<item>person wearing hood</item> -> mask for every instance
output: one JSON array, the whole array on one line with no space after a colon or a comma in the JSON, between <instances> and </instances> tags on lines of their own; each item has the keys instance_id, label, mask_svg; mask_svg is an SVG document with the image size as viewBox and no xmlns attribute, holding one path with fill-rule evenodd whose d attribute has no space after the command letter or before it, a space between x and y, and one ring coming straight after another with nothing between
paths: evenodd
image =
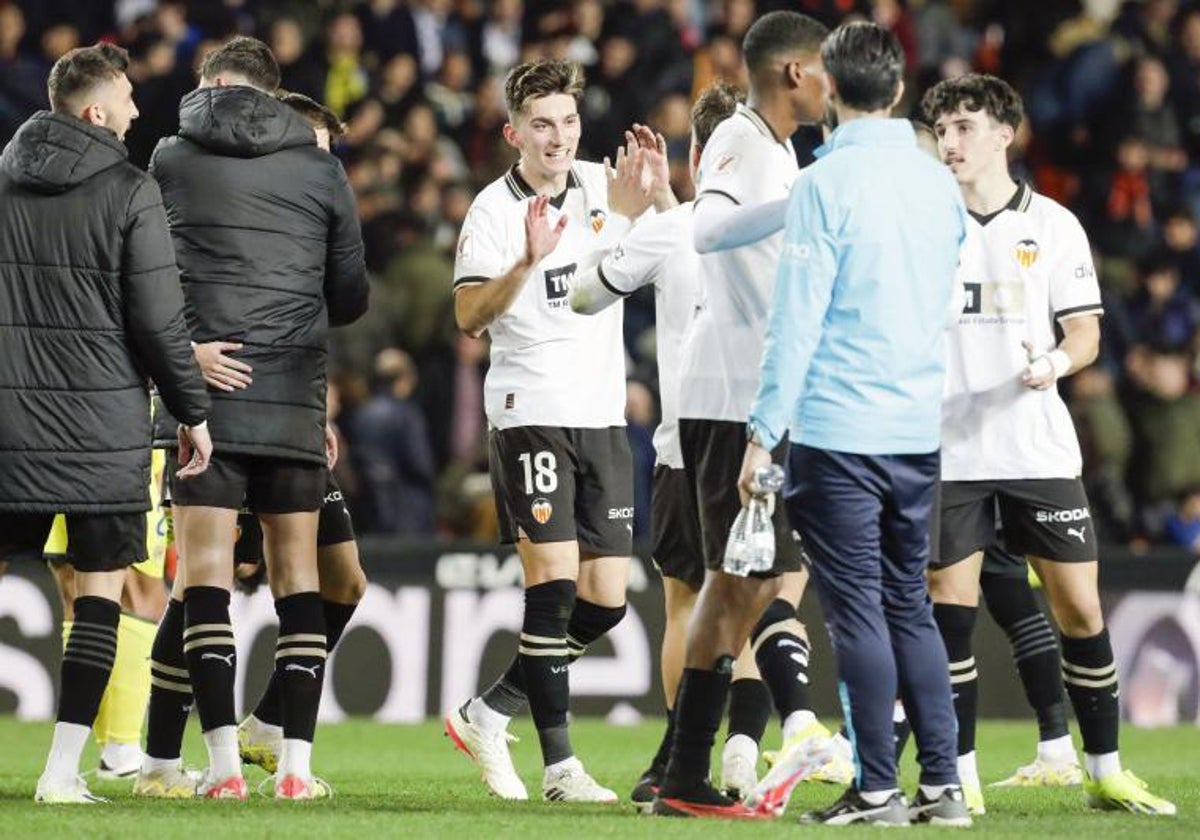
<instances>
[{"instance_id":1,"label":"person wearing hood","mask_svg":"<svg viewBox=\"0 0 1200 840\"><path fill-rule=\"evenodd\" d=\"M213 447L205 424L211 405L189 344L183 298L159 188L153 179L128 162L123 136L138 113L125 72L129 59L124 49L102 44L70 51L56 61L48 80L51 111L38 113L25 122L0 156L0 306L0 463L0 565L13 559L40 558L56 512L64 514L76 577L73 626L67 638L61 668L61 692L51 750L34 798L47 803L92 803L104 800L92 795L78 773L80 759L110 675L116 652L121 593L128 566L146 559L151 430L148 378L154 381L165 405L181 421L178 444L184 462L176 477L191 480L206 470Z\"/></svg>"},{"instance_id":2,"label":"person wearing hood","mask_svg":"<svg viewBox=\"0 0 1200 840\"><path fill-rule=\"evenodd\" d=\"M275 787L277 798L308 799L329 791L312 777L310 758L326 655L326 625L319 593L316 556L318 513L325 495L326 345L329 327L352 323L366 310L368 292L360 227L349 182L338 160L318 148L309 121L273 96L281 78L277 62L265 43L238 36L210 54L202 66L200 86L180 101L180 134L160 141L149 167L161 187L182 278L188 321L195 343L228 342L242 347L231 354L254 371L248 388L212 391L211 433L221 453L200 482L172 482L171 495L183 570L175 588L184 600L171 602L157 638L151 662L161 676L187 670L197 709L211 762L198 793L209 798L245 799L234 708L235 650L229 610L237 511L245 505L259 517L280 626L274 671L281 693L283 740ZM170 434L156 434L156 444L170 446Z\"/></svg>"}]
</instances>

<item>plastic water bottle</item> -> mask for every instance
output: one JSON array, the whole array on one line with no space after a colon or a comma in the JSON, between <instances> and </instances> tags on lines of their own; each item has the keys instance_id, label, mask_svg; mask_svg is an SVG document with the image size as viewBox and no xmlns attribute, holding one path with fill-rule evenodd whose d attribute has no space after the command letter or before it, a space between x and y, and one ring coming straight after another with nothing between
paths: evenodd
<instances>
[{"instance_id":1,"label":"plastic water bottle","mask_svg":"<svg viewBox=\"0 0 1200 840\"><path fill-rule=\"evenodd\" d=\"M770 571L774 564L776 547L774 527L772 521L776 494L782 489L784 482L784 471L779 465L773 464L756 470L753 477L750 500L739 513L732 527L726 547L722 568L726 573L744 577L751 574Z\"/></svg>"}]
</instances>

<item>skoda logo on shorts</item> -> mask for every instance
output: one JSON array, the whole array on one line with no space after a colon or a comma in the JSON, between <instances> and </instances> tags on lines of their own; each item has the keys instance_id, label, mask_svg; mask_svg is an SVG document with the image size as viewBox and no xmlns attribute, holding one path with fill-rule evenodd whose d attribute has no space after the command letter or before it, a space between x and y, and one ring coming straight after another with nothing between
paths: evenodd
<instances>
[{"instance_id":1,"label":"skoda logo on shorts","mask_svg":"<svg viewBox=\"0 0 1200 840\"><path fill-rule=\"evenodd\" d=\"M553 512L553 508L551 502L547 499L543 497L539 497L533 500L531 507L531 512L535 520L540 524L546 524L550 519Z\"/></svg>"}]
</instances>

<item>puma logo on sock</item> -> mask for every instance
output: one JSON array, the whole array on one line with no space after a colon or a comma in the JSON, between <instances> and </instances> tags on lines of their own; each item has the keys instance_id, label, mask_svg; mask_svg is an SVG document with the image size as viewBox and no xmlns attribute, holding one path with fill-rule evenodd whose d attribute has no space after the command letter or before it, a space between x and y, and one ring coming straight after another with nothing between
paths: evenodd
<instances>
[{"instance_id":1,"label":"puma logo on sock","mask_svg":"<svg viewBox=\"0 0 1200 840\"><path fill-rule=\"evenodd\" d=\"M322 665L318 664L310 667L303 666L296 663L289 663L284 666L284 671L301 671L307 673L316 680L318 677L318 671Z\"/></svg>"},{"instance_id":2,"label":"puma logo on sock","mask_svg":"<svg viewBox=\"0 0 1200 840\"><path fill-rule=\"evenodd\" d=\"M222 655L211 652L205 652L199 657L202 661L206 659L213 659L224 662L228 667L233 667L233 660L236 654L237 653L231 653L227 655Z\"/></svg>"}]
</instances>

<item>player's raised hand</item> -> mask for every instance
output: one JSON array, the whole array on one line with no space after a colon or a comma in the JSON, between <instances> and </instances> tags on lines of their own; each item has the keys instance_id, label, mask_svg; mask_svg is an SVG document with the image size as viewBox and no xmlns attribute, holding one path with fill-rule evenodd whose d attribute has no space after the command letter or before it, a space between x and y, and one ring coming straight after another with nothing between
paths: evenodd
<instances>
[{"instance_id":1,"label":"player's raised hand","mask_svg":"<svg viewBox=\"0 0 1200 840\"><path fill-rule=\"evenodd\" d=\"M550 201L550 197L539 195L530 201L525 220L526 245L530 264L535 264L557 247L562 234L568 223L568 218L565 213L560 216L555 224L550 222L548 211Z\"/></svg>"},{"instance_id":2,"label":"player's raised hand","mask_svg":"<svg viewBox=\"0 0 1200 840\"><path fill-rule=\"evenodd\" d=\"M656 133L647 126L635 123L630 130L625 132L627 146L632 144L643 150L645 163L644 170L644 182L653 195L664 191L670 191L670 171L666 140L662 134Z\"/></svg>"},{"instance_id":3,"label":"player's raised hand","mask_svg":"<svg viewBox=\"0 0 1200 840\"><path fill-rule=\"evenodd\" d=\"M631 219L638 218L653 202L653 197L643 184L642 177L645 165L645 152L635 145L629 152L624 146L618 149L615 164L610 163L609 158L605 157L604 164L608 180L608 202L610 210Z\"/></svg>"}]
</instances>

